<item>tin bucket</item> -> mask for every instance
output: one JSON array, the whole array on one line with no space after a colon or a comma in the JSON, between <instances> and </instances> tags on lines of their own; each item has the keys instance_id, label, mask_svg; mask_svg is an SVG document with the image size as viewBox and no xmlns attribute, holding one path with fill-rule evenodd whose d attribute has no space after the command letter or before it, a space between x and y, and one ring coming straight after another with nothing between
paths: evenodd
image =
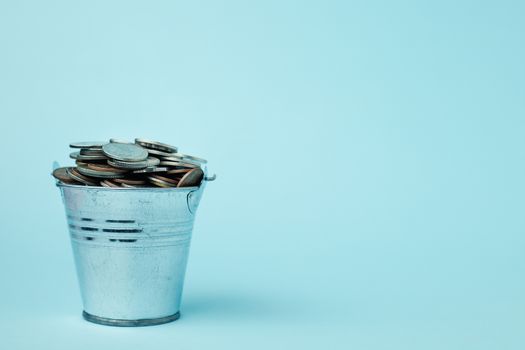
<instances>
[{"instance_id":1,"label":"tin bucket","mask_svg":"<svg viewBox=\"0 0 525 350\"><path fill-rule=\"evenodd\" d=\"M83 316L85 320L100 324L116 326L143 326L167 323L179 318L182 291L195 214L207 181L212 181L206 176L199 187L175 188L111 188L71 185L58 182L65 208L73 252L84 309Z\"/></svg>"}]
</instances>

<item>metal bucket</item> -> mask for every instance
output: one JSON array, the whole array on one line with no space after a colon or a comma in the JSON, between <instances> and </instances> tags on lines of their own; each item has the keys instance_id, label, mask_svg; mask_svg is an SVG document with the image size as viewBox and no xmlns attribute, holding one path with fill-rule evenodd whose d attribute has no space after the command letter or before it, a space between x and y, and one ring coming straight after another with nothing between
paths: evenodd
<instances>
[{"instance_id":1,"label":"metal bucket","mask_svg":"<svg viewBox=\"0 0 525 350\"><path fill-rule=\"evenodd\" d=\"M179 318L182 291L195 214L206 183L206 177L199 187L177 188L112 188L70 185L58 182L65 208L78 279L84 308L83 317L88 321L100 324L118 326L143 326L160 324L173 321Z\"/></svg>"}]
</instances>

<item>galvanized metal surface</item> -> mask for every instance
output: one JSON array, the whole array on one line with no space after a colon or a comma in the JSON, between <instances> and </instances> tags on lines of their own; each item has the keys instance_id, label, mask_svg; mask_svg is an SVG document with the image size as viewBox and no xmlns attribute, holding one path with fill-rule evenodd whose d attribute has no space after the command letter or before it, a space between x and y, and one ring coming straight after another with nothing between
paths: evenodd
<instances>
[{"instance_id":1,"label":"galvanized metal surface","mask_svg":"<svg viewBox=\"0 0 525 350\"><path fill-rule=\"evenodd\" d=\"M66 213L79 283L86 319L96 323L127 326L154 324L172 321L178 316L195 214L207 181L202 181L201 187L177 188L111 188L57 184L61 191Z\"/></svg>"}]
</instances>

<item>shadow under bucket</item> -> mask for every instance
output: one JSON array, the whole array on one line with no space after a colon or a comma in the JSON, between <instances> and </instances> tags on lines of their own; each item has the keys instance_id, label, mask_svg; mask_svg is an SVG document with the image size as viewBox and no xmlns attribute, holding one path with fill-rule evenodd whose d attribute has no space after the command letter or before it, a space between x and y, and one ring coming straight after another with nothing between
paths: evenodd
<instances>
[{"instance_id":1,"label":"shadow under bucket","mask_svg":"<svg viewBox=\"0 0 525 350\"><path fill-rule=\"evenodd\" d=\"M143 326L161 324L179 319L179 310L195 214L206 184L204 179L199 187L175 188L111 188L71 185L58 182L65 208L73 252L84 309L83 316L87 321L111 326Z\"/></svg>"}]
</instances>

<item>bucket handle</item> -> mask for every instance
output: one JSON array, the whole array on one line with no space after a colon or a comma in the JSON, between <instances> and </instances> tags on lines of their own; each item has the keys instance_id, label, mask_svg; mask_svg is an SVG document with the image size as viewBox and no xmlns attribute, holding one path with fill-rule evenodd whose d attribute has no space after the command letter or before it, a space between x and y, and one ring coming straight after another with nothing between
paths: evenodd
<instances>
[{"instance_id":1,"label":"bucket handle","mask_svg":"<svg viewBox=\"0 0 525 350\"><path fill-rule=\"evenodd\" d=\"M215 181L217 176L216 175L216 174L211 175L213 176L204 176L204 181L211 182L211 181Z\"/></svg>"}]
</instances>

